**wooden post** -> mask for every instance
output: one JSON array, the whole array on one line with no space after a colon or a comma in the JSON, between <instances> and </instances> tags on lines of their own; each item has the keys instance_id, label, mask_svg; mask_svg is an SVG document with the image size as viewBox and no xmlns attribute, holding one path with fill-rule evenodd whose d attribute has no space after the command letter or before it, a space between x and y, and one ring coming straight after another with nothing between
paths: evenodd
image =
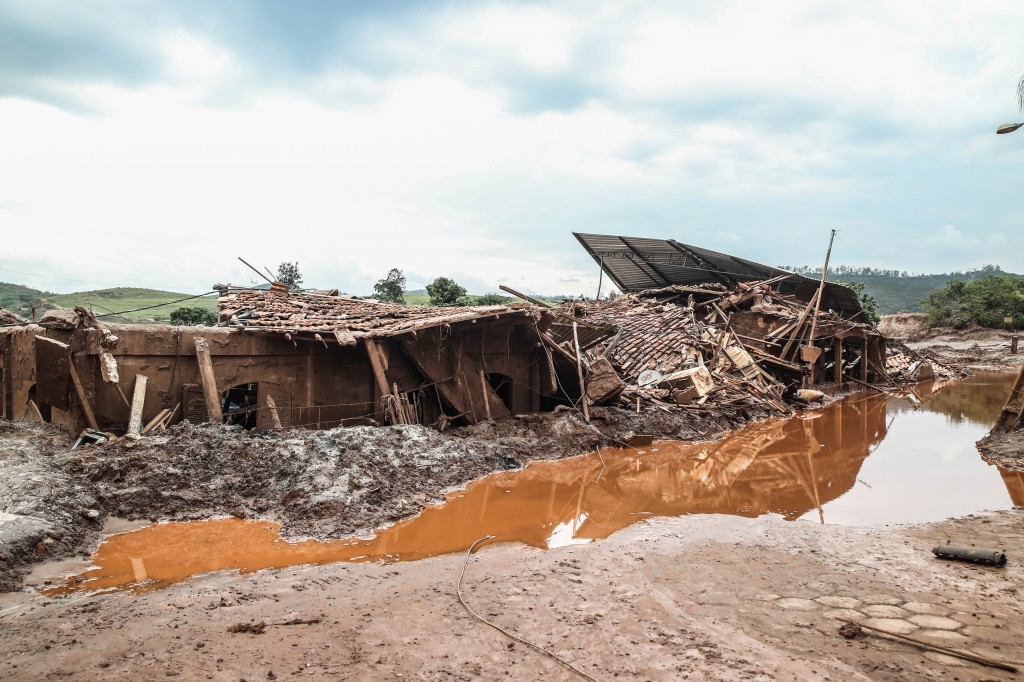
<instances>
[{"instance_id":1,"label":"wooden post","mask_svg":"<svg viewBox=\"0 0 1024 682\"><path fill-rule=\"evenodd\" d=\"M584 417L587 422L590 423L590 418L587 393L584 380L582 359L578 334L577 323L574 321L572 325L575 345L577 369Z\"/></svg>"},{"instance_id":2,"label":"wooden post","mask_svg":"<svg viewBox=\"0 0 1024 682\"><path fill-rule=\"evenodd\" d=\"M145 396L148 379L145 375L139 374L136 377L133 395L132 405L127 436L136 438L141 435L142 423L142 416L144 405Z\"/></svg>"},{"instance_id":3,"label":"wooden post","mask_svg":"<svg viewBox=\"0 0 1024 682\"><path fill-rule=\"evenodd\" d=\"M90 428L94 430L98 430L98 425L91 407L89 403L75 366L74 355L71 355L68 362L69 373L72 379L78 400L82 411Z\"/></svg>"},{"instance_id":4,"label":"wooden post","mask_svg":"<svg viewBox=\"0 0 1024 682\"><path fill-rule=\"evenodd\" d=\"M381 358L381 353L374 338L364 338L363 340L381 398L375 406L375 415L383 415L382 403L385 403L385 398L391 396L391 392L386 379ZM388 410L389 413L393 414L392 410Z\"/></svg>"},{"instance_id":5,"label":"wooden post","mask_svg":"<svg viewBox=\"0 0 1024 682\"><path fill-rule=\"evenodd\" d=\"M817 318L820 311L820 305L826 280L827 270L830 258L831 250L836 232L836 230L832 228L829 244L823 269L822 277L818 292L811 328L808 344L813 344L816 327Z\"/></svg>"},{"instance_id":6,"label":"wooden post","mask_svg":"<svg viewBox=\"0 0 1024 682\"><path fill-rule=\"evenodd\" d=\"M382 396L387 396L391 394L384 371L379 348L378 348L375 340L371 338L365 338L364 342L367 352L377 384Z\"/></svg>"},{"instance_id":7,"label":"wooden post","mask_svg":"<svg viewBox=\"0 0 1024 682\"><path fill-rule=\"evenodd\" d=\"M266 397L266 401L273 423L275 430L282 430L282 424L276 406L276 404L272 396L268 394Z\"/></svg>"},{"instance_id":8,"label":"wooden post","mask_svg":"<svg viewBox=\"0 0 1024 682\"><path fill-rule=\"evenodd\" d=\"M220 394L217 389L216 378L213 367L208 344L205 338L197 337L194 340L197 361L199 368L207 411L208 420L218 424L223 423L223 415Z\"/></svg>"},{"instance_id":9,"label":"wooden post","mask_svg":"<svg viewBox=\"0 0 1024 682\"><path fill-rule=\"evenodd\" d=\"M488 386L485 372L480 369L479 375L484 403L485 413L487 420L492 420L490 406L488 396Z\"/></svg>"}]
</instances>

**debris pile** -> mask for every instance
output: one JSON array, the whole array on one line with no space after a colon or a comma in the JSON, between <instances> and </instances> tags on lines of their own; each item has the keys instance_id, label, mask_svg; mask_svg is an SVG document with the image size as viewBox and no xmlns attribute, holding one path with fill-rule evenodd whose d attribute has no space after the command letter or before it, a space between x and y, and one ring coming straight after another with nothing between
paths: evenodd
<instances>
[{"instance_id":1,"label":"debris pile","mask_svg":"<svg viewBox=\"0 0 1024 682\"><path fill-rule=\"evenodd\" d=\"M936 358L920 353L901 343L890 340L888 345L885 368L889 383L899 386L930 380L951 381L963 378L969 374L969 369L944 363Z\"/></svg>"},{"instance_id":2,"label":"debris pile","mask_svg":"<svg viewBox=\"0 0 1024 682\"><path fill-rule=\"evenodd\" d=\"M713 283L696 286L677 285L629 294L608 302L565 304L564 311L588 323L613 327L619 331L606 342L595 346L588 354L592 364L608 360L625 386L615 397L629 405L652 404L661 408L744 408L754 404L766 406L778 414L792 411L786 401L805 402L822 398L822 393L801 388L827 380L863 382L883 374L884 340L871 325L844 318L832 311L813 310L813 306L773 290L770 286L781 278L758 283L742 284L733 290Z\"/></svg>"}]
</instances>

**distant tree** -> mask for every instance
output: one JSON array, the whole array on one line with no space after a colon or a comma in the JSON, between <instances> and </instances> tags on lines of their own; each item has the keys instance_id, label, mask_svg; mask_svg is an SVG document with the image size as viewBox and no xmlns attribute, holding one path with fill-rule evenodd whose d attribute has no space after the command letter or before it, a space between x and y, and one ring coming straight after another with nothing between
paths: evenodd
<instances>
[{"instance_id":1,"label":"distant tree","mask_svg":"<svg viewBox=\"0 0 1024 682\"><path fill-rule=\"evenodd\" d=\"M380 300L397 303L405 303L404 292L405 294L406 279L402 271L396 268L392 268L384 279L379 280L374 286L375 297Z\"/></svg>"},{"instance_id":2,"label":"distant tree","mask_svg":"<svg viewBox=\"0 0 1024 682\"><path fill-rule=\"evenodd\" d=\"M1020 111L1024 112L1024 77L1023 75L1018 84L1017 91L1018 106Z\"/></svg>"},{"instance_id":3,"label":"distant tree","mask_svg":"<svg viewBox=\"0 0 1024 682\"><path fill-rule=\"evenodd\" d=\"M865 291L865 283L857 281L837 281L835 283L848 287L854 291L864 311L866 319L873 324L877 324L880 320L877 300L870 294Z\"/></svg>"},{"instance_id":4,"label":"distant tree","mask_svg":"<svg viewBox=\"0 0 1024 682\"><path fill-rule=\"evenodd\" d=\"M494 293L489 293L474 297L476 305L500 305L512 302L516 299Z\"/></svg>"},{"instance_id":5,"label":"distant tree","mask_svg":"<svg viewBox=\"0 0 1024 682\"><path fill-rule=\"evenodd\" d=\"M283 262L279 264L276 280L280 282L288 285L290 289L297 289L301 285L303 281L298 262Z\"/></svg>"},{"instance_id":6,"label":"distant tree","mask_svg":"<svg viewBox=\"0 0 1024 682\"><path fill-rule=\"evenodd\" d=\"M185 326L193 326L198 325L213 326L218 323L218 315L212 311L197 306L193 307L185 306L173 310L170 315L171 324Z\"/></svg>"},{"instance_id":7,"label":"distant tree","mask_svg":"<svg viewBox=\"0 0 1024 682\"><path fill-rule=\"evenodd\" d=\"M457 299L461 296L466 296L467 292L465 288L459 285L452 279L445 277L438 277L431 283L426 285L426 289L429 296L431 304L437 306L449 306L456 305Z\"/></svg>"}]
</instances>

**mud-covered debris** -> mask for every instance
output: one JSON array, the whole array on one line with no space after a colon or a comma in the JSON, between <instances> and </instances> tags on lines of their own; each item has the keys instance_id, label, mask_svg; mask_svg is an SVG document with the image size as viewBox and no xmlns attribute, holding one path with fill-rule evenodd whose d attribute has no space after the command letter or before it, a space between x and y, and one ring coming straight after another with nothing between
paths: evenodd
<instances>
[{"instance_id":1,"label":"mud-covered debris","mask_svg":"<svg viewBox=\"0 0 1024 682\"><path fill-rule=\"evenodd\" d=\"M838 631L841 636L847 639L855 639L864 635L863 629L858 624L851 622L844 622L840 627Z\"/></svg>"},{"instance_id":2,"label":"mud-covered debris","mask_svg":"<svg viewBox=\"0 0 1024 682\"><path fill-rule=\"evenodd\" d=\"M230 633L249 633L257 635L265 633L267 625L264 621L258 622L238 623L229 627L227 630Z\"/></svg>"}]
</instances>

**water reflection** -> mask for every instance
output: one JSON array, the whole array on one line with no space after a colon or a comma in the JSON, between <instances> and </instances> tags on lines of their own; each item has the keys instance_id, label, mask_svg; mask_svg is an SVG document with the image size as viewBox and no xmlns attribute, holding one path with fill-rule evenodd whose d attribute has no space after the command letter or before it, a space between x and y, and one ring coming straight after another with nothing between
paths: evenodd
<instances>
[{"instance_id":1,"label":"water reflection","mask_svg":"<svg viewBox=\"0 0 1024 682\"><path fill-rule=\"evenodd\" d=\"M1005 507L1024 498L1022 475L1000 472L984 464L973 447L1003 403L984 396L1001 391L1002 375L949 385L931 397L922 392L920 406L875 394L854 396L822 410L785 421L770 421L752 425L715 443L660 443L645 450L604 449L605 470L596 455L534 464L522 470L491 475L448 497L446 502L364 540L286 543L278 538L276 524L227 519L204 522L162 524L109 538L94 556L96 567L52 593L123 586L158 587L198 573L228 568L247 571L298 564L342 561L409 560L464 550L484 534L541 548L598 540L650 515L725 514L753 517L774 512L789 520L805 518L819 522L862 523L935 519L979 509Z\"/></svg>"}]
</instances>

